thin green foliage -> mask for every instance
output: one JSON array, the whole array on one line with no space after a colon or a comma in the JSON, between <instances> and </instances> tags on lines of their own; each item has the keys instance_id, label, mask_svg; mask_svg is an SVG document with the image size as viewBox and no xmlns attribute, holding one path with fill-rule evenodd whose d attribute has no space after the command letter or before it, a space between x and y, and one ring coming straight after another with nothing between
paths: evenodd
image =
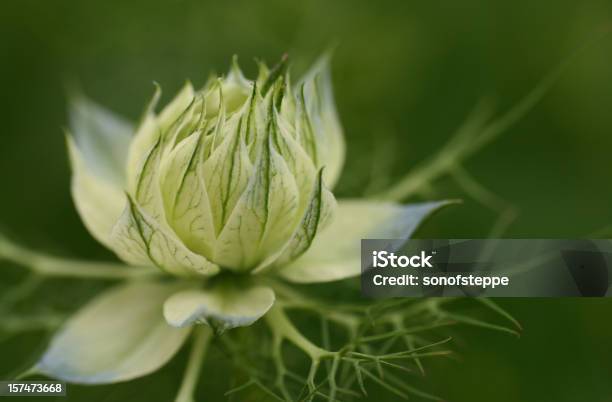
<instances>
[{"instance_id":1,"label":"thin green foliage","mask_svg":"<svg viewBox=\"0 0 612 402\"><path fill-rule=\"evenodd\" d=\"M277 311L267 322L267 329L257 325L247 331L258 331L256 336L250 337L260 343L263 337L271 339L272 348L256 347L254 351L251 344L240 341L228 341L233 349L231 355L240 357L235 366L238 371L249 377L247 381L232 389L231 393L241 392L265 384L265 394L274 393L274 400L291 401L349 401L367 395L367 388L373 384L405 399L412 397L428 400L441 400L435 396L420 389L418 383L428 360L452 356L452 338L446 334L448 329L458 325L465 324L515 335L520 328L514 319L497 305L487 302L480 302L497 315L511 322L515 327L507 327L498 323L461 315L450 310L457 299L405 300L385 300L369 306L354 306L339 312L326 311L315 306L295 306L280 299L275 307ZM306 330L313 333L313 339L308 339L289 318L299 312L293 310L302 310L319 316L319 332L310 325ZM308 356L311 365L294 364L300 351ZM331 314L337 315L334 321L328 319ZM359 325L355 331L352 325L356 321ZM338 314L347 317L337 320Z\"/></svg>"}]
</instances>

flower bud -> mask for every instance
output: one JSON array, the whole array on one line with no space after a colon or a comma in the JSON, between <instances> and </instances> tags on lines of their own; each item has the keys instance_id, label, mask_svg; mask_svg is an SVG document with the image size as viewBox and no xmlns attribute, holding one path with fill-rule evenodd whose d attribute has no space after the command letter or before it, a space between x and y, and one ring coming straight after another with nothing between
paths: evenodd
<instances>
[{"instance_id":1,"label":"flower bud","mask_svg":"<svg viewBox=\"0 0 612 402\"><path fill-rule=\"evenodd\" d=\"M179 275L196 272L213 275L221 268L239 271L251 271L285 264L297 258L309 248L315 236L331 218L336 201L326 186L337 180L344 159L344 143L332 96L327 60L322 60L294 86L282 62L270 71L262 64L257 81L246 80L235 61L227 76L209 80L203 89L195 92L188 83L170 104L159 113L154 112L159 95L158 91L145 113L135 135L131 139L123 164L124 175L117 180L98 176L87 165L88 158L82 150L79 137L69 140L74 171L73 192L78 209L91 232L129 264L154 265ZM106 205L94 208L87 189L93 186L91 179L113 189ZM123 208L114 205L122 198Z\"/></svg>"}]
</instances>

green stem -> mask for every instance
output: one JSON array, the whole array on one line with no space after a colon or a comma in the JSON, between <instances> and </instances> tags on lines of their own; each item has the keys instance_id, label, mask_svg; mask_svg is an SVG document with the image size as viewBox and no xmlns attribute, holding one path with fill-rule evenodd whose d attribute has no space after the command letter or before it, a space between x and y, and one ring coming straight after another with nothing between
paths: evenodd
<instances>
[{"instance_id":1,"label":"green stem","mask_svg":"<svg viewBox=\"0 0 612 402\"><path fill-rule=\"evenodd\" d=\"M40 276L30 273L23 281L7 290L0 298L0 314L4 312L10 311L15 304L24 299L36 291L42 280Z\"/></svg>"},{"instance_id":2,"label":"green stem","mask_svg":"<svg viewBox=\"0 0 612 402\"><path fill-rule=\"evenodd\" d=\"M123 264L119 264L107 262L92 262L62 258L39 253L20 246L0 235L0 260L4 259L23 266L34 272L44 276L65 277L73 277L93 279L130 279L154 276L162 273L150 267L130 267Z\"/></svg>"},{"instance_id":3,"label":"green stem","mask_svg":"<svg viewBox=\"0 0 612 402\"><path fill-rule=\"evenodd\" d=\"M447 173L488 144L493 141L528 114L542 99L549 91L576 55L586 47L586 44L565 60L551 72L542 79L535 88L526 95L503 115L487 124L490 113L486 109L478 108L467 120L451 139L444 149L438 156L427 162L408 174L395 185L375 198L397 201L408 198L416 193L422 188Z\"/></svg>"},{"instance_id":4,"label":"green stem","mask_svg":"<svg viewBox=\"0 0 612 402\"><path fill-rule=\"evenodd\" d=\"M56 329L60 325L65 318L63 315L57 314L48 314L42 315L27 316L17 315L0 315L0 329L4 332L11 334L15 334L30 331Z\"/></svg>"},{"instance_id":5,"label":"green stem","mask_svg":"<svg viewBox=\"0 0 612 402\"><path fill-rule=\"evenodd\" d=\"M314 344L297 330L286 315L282 307L275 305L268 312L265 316L266 321L275 335L288 340L301 349L314 361L319 361L323 358L335 355L335 352L328 351Z\"/></svg>"},{"instance_id":6,"label":"green stem","mask_svg":"<svg viewBox=\"0 0 612 402\"><path fill-rule=\"evenodd\" d=\"M459 164L475 151L474 147L476 142L474 138L483 132L487 121L490 117L491 113L486 103L481 103L470 115L437 155L418 166L406 175L393 186L379 194L372 197L383 200L390 200L397 201L411 197L433 182L440 177L446 174Z\"/></svg>"},{"instance_id":7,"label":"green stem","mask_svg":"<svg viewBox=\"0 0 612 402\"><path fill-rule=\"evenodd\" d=\"M194 336L192 348L189 358L188 364L178 393L175 402L195 402L194 394L200 374L201 369L203 364L207 348L210 342L212 335L212 330L208 326L198 325L194 331Z\"/></svg>"}]
</instances>

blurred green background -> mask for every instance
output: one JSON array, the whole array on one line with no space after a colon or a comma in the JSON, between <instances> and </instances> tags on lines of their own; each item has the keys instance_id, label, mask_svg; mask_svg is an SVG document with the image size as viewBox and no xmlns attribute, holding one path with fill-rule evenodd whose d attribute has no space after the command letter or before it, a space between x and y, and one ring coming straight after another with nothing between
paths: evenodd
<instances>
[{"instance_id":1,"label":"blurred green background","mask_svg":"<svg viewBox=\"0 0 612 402\"><path fill-rule=\"evenodd\" d=\"M575 58L546 98L504 136L471 159L465 166L480 182L517 207L521 214L504 236L511 237L584 237L612 224L612 186L608 185L612 166L612 35L592 39L611 25L612 3L608 0L531 0L393 1L389 0L285 1L129 1L3 0L0 6L0 119L2 126L0 153L0 224L22 242L63 254L91 258L112 257L88 235L74 211L69 192L69 175L62 128L66 123L65 86L77 84L92 98L135 121L153 90L152 81L160 82L167 101L187 78L201 86L211 70L225 72L233 53L238 55L246 73L255 74L254 57L273 63L286 51L299 67L332 44L337 44L333 65L335 93L348 144L348 161L337 193L342 196L361 195L371 184L372 171L389 184L437 151L481 98L490 96L502 113L534 87L540 79L587 41L591 44ZM499 301L525 326L521 340L480 330L465 330L457 361L432 362L425 381L435 393L456 402L489 401L612 401L612 300L556 300L523 299ZM486 237L497 215L471 199L450 179L437 181L435 198L462 197L466 202L435 217L421 232L422 237ZM172 399L183 365L184 355L159 374L139 381L141 392L125 384L95 392L89 388L75 388L69 400L134 400L163 401ZM42 341L39 333L1 340L0 377L7 375ZM374 389L367 400L394 400L381 398Z\"/></svg>"}]
</instances>

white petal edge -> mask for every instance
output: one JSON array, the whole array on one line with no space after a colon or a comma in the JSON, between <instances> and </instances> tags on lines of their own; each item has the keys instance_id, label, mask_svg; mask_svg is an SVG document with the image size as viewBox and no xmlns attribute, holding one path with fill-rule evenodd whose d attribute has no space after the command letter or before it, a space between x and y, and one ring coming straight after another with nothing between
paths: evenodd
<instances>
[{"instance_id":1,"label":"white petal edge","mask_svg":"<svg viewBox=\"0 0 612 402\"><path fill-rule=\"evenodd\" d=\"M130 380L154 372L169 361L181 347L189 334L189 330L174 328L168 325L163 318L162 309L163 301L177 289L176 285L147 282L133 282L113 288L96 297L67 321L63 327L53 338L48 348L33 370L37 373L72 383L91 384L113 383Z\"/></svg>"},{"instance_id":2,"label":"white petal edge","mask_svg":"<svg viewBox=\"0 0 612 402\"><path fill-rule=\"evenodd\" d=\"M362 239L372 238L389 239L408 239L425 218L442 207L453 203L448 201L431 202L417 204L403 205L387 202L381 202L362 200L340 200L336 209L333 220L325 230L316 236L311 247L302 257L285 267L280 268L279 274L289 281L297 283L310 283L335 281L359 275L361 264L360 260L361 256L360 248Z\"/></svg>"},{"instance_id":3,"label":"white petal edge","mask_svg":"<svg viewBox=\"0 0 612 402\"><path fill-rule=\"evenodd\" d=\"M242 326L249 326L265 314L272 306L275 300L274 292L270 288L259 286L246 288L230 285L224 283L207 289L185 290L173 295L164 303L164 316L169 324L176 327L184 327L196 323L203 323L209 325L218 332Z\"/></svg>"}]
</instances>

